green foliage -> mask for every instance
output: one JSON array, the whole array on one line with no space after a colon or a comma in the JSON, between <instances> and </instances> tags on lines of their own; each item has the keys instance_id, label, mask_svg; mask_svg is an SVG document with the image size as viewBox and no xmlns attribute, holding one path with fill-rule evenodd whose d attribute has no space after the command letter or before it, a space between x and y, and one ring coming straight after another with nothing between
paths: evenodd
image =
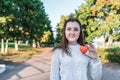
<instances>
[{"instance_id":1,"label":"green foliage","mask_svg":"<svg viewBox=\"0 0 120 80\"><path fill-rule=\"evenodd\" d=\"M105 50L109 53L107 56L108 59L112 62L116 62L120 63L120 48L119 47L117 48L110 48Z\"/></svg>"},{"instance_id":2,"label":"green foliage","mask_svg":"<svg viewBox=\"0 0 120 80\"><path fill-rule=\"evenodd\" d=\"M58 24L56 30L57 28L57 37L56 42L59 43L60 43L60 41L62 37L63 33L62 35L63 29L63 28L65 20L67 20L69 18L65 16L61 16L61 22Z\"/></svg>"},{"instance_id":3,"label":"green foliage","mask_svg":"<svg viewBox=\"0 0 120 80\"><path fill-rule=\"evenodd\" d=\"M103 35L106 36L107 33L108 34L110 35L108 36L109 35L107 35L106 39L107 37L111 36L113 37L114 41L119 41L120 39L120 33L118 33L120 24L120 0L114 0L116 1L112 0L86 0L86 3L85 3L80 6L79 6L77 10L75 10L75 14L72 14L74 18L75 17L78 18L80 21L82 25L85 37L87 42L92 41L95 37L99 37ZM69 15L63 18L65 18L70 17L71 15L71 14ZM59 25L63 24L62 23L62 21L61 21ZM63 17L62 15L61 18ZM60 31L59 34L61 33ZM59 27L61 27L60 25Z\"/></svg>"},{"instance_id":4,"label":"green foliage","mask_svg":"<svg viewBox=\"0 0 120 80\"><path fill-rule=\"evenodd\" d=\"M108 55L108 51L107 53L104 48L97 48L97 51L100 59L102 63L106 63L109 62L108 58L106 56Z\"/></svg>"},{"instance_id":5,"label":"green foliage","mask_svg":"<svg viewBox=\"0 0 120 80\"><path fill-rule=\"evenodd\" d=\"M120 48L118 47L114 48L110 48L106 49L102 48L98 48L97 50L99 54L99 57L103 64L104 63L111 62L115 62L120 63Z\"/></svg>"},{"instance_id":6,"label":"green foliage","mask_svg":"<svg viewBox=\"0 0 120 80\"><path fill-rule=\"evenodd\" d=\"M120 63L120 55L109 54L107 57L111 62L116 62Z\"/></svg>"},{"instance_id":7,"label":"green foliage","mask_svg":"<svg viewBox=\"0 0 120 80\"><path fill-rule=\"evenodd\" d=\"M28 1L24 0L1 0L0 7L0 39L3 38L3 39L16 40L31 40L35 39L35 40L40 42L40 41L44 34L44 31L50 31L50 35L48 36L51 40L52 43L53 39L53 34L52 29L51 27L49 18L45 11L43 3L42 4L41 0L26 0Z\"/></svg>"}]
</instances>

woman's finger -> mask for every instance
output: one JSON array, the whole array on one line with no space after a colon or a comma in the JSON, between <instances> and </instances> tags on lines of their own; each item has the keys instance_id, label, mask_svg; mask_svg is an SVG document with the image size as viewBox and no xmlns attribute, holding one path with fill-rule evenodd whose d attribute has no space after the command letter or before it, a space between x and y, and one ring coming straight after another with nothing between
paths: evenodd
<instances>
[{"instance_id":1,"label":"woman's finger","mask_svg":"<svg viewBox=\"0 0 120 80\"><path fill-rule=\"evenodd\" d=\"M89 47L89 50L97 50L95 48L91 47Z\"/></svg>"},{"instance_id":2,"label":"woman's finger","mask_svg":"<svg viewBox=\"0 0 120 80\"><path fill-rule=\"evenodd\" d=\"M96 51L88 51L93 54L94 53L96 53Z\"/></svg>"},{"instance_id":3,"label":"woman's finger","mask_svg":"<svg viewBox=\"0 0 120 80\"><path fill-rule=\"evenodd\" d=\"M94 45L90 42L88 43L89 47L90 47L95 49Z\"/></svg>"},{"instance_id":4,"label":"woman's finger","mask_svg":"<svg viewBox=\"0 0 120 80\"><path fill-rule=\"evenodd\" d=\"M94 48L89 47L89 52L93 53L97 53L96 49Z\"/></svg>"}]
</instances>

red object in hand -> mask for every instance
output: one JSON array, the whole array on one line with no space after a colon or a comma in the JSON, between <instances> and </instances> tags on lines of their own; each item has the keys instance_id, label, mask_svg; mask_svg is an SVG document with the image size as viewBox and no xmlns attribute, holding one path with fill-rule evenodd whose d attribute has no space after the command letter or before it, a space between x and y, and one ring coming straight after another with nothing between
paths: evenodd
<instances>
[{"instance_id":1,"label":"red object in hand","mask_svg":"<svg viewBox=\"0 0 120 80\"><path fill-rule=\"evenodd\" d=\"M88 46L80 46L80 51L84 54L87 52L88 48Z\"/></svg>"}]
</instances>

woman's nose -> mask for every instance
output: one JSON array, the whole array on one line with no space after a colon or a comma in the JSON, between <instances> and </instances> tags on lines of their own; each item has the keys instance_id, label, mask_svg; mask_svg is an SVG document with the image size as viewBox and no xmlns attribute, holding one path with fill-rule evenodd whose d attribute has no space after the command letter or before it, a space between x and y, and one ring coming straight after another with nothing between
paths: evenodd
<instances>
[{"instance_id":1,"label":"woman's nose","mask_svg":"<svg viewBox=\"0 0 120 80\"><path fill-rule=\"evenodd\" d=\"M74 34L74 31L69 32L72 34Z\"/></svg>"}]
</instances>

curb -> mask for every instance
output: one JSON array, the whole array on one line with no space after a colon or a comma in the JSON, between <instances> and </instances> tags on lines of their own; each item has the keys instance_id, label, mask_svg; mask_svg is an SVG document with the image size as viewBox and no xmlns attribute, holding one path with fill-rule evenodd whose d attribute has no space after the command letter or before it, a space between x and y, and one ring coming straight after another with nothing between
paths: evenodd
<instances>
[{"instance_id":1,"label":"curb","mask_svg":"<svg viewBox=\"0 0 120 80\"><path fill-rule=\"evenodd\" d=\"M4 72L6 69L6 65L4 64L0 64L0 74Z\"/></svg>"}]
</instances>

